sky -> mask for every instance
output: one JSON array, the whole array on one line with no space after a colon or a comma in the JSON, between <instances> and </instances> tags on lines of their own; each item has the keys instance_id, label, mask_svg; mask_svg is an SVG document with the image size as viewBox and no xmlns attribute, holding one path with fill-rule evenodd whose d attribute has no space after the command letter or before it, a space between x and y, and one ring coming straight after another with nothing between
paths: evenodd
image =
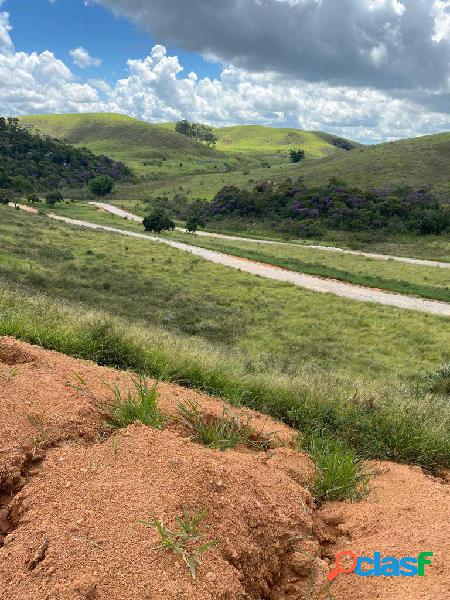
<instances>
[{"instance_id":1,"label":"sky","mask_svg":"<svg viewBox=\"0 0 450 600\"><path fill-rule=\"evenodd\" d=\"M9 115L84 112L117 112L151 122L173 121L184 118L216 125L255 124L326 131L363 142L374 143L450 130L450 0L0 0L0 114Z\"/></svg>"}]
</instances>

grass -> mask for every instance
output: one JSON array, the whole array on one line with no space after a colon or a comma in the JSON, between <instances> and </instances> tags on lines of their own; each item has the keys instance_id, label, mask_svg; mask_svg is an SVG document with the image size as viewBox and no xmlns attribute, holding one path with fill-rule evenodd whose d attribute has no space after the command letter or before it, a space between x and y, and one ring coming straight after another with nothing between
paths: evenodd
<instances>
[{"instance_id":1,"label":"grass","mask_svg":"<svg viewBox=\"0 0 450 600\"><path fill-rule=\"evenodd\" d=\"M282 267L294 271L342 281L357 285L375 288L447 302L450 302L450 269L432 267L387 261L381 261L370 258L329 252L292 245L266 245L258 243L224 240L176 233L168 237L179 239L187 243Z\"/></svg>"},{"instance_id":2,"label":"grass","mask_svg":"<svg viewBox=\"0 0 450 600\"><path fill-rule=\"evenodd\" d=\"M110 388L113 394L113 399L108 411L108 420L115 429L124 428L133 423L138 421L150 427L161 429L164 421L164 417L158 407L157 400L157 385L155 384L149 388L145 377L141 375L138 379L132 378L135 392L128 391L124 397L118 385Z\"/></svg>"},{"instance_id":3,"label":"grass","mask_svg":"<svg viewBox=\"0 0 450 600\"><path fill-rule=\"evenodd\" d=\"M217 546L218 542L214 541L203 542L203 537L199 532L199 527L205 519L207 515L207 511L203 511L192 515L185 510L182 515L177 517L176 520L178 527L178 531L172 531L167 528L161 520L155 519L150 522L144 521L138 521L142 526L154 528L159 536L160 544L152 548L152 550L162 550L176 555L180 555L189 569L192 578L195 580L197 573L197 567L202 565L202 555L206 552Z\"/></svg>"},{"instance_id":4,"label":"grass","mask_svg":"<svg viewBox=\"0 0 450 600\"><path fill-rule=\"evenodd\" d=\"M390 374L385 383L360 381L356 377L342 378L330 372L307 370L296 375L287 375L269 366L256 372L249 368L248 358L232 353L153 327L149 329L135 323L120 320L98 311L88 311L85 307L52 300L42 295L16 292L0 284L0 335L10 335L79 358L89 359L101 364L145 373L152 377L180 383L228 400L237 405L245 405L269 414L302 431L313 426L352 447L361 457L387 459L422 465L431 468L450 467L450 410L448 402L433 396L416 396Z\"/></svg>"},{"instance_id":5,"label":"grass","mask_svg":"<svg viewBox=\"0 0 450 600\"><path fill-rule=\"evenodd\" d=\"M196 259L160 244L136 240L122 240L110 234L78 230L0 206L0 335L10 335L71 355L185 385L269 414L306 433L313 426L326 435L338 439L362 457L396 460L435 468L450 465L450 408L446 399L414 391L421 372L434 370L450 360L446 319L318 294L259 278Z\"/></svg>"},{"instance_id":6,"label":"grass","mask_svg":"<svg viewBox=\"0 0 450 600\"><path fill-rule=\"evenodd\" d=\"M112 386L105 384L112 394L112 400L98 399L89 388L86 383L82 378L78 377L80 386L72 386L87 396L102 410L109 425L115 429L125 428L130 425L136 422L141 422L146 425L155 428L161 429L164 422L164 417L159 409L157 401L157 385L156 383L149 387L145 375L140 375L137 377L130 376L133 390L128 389L125 395L117 385Z\"/></svg>"},{"instance_id":7,"label":"grass","mask_svg":"<svg viewBox=\"0 0 450 600\"><path fill-rule=\"evenodd\" d=\"M255 449L268 449L270 446L270 440L268 435L259 435L249 426L249 419L245 420L241 417L235 414L228 408L224 406L222 417L218 418L214 418L204 414L196 402L189 402L178 406L178 420L183 425L194 435L193 440L213 449L224 450L236 448L238 446L248 446Z\"/></svg>"},{"instance_id":8,"label":"grass","mask_svg":"<svg viewBox=\"0 0 450 600\"><path fill-rule=\"evenodd\" d=\"M358 500L365 496L368 490L369 475L365 466L352 449L339 440L312 429L308 432L303 432L300 437L300 448L309 453L315 463L318 472L312 492L316 502L321 503L328 501L337 501L346 499Z\"/></svg>"},{"instance_id":9,"label":"grass","mask_svg":"<svg viewBox=\"0 0 450 600\"><path fill-rule=\"evenodd\" d=\"M450 302L450 270L446 269L388 261L381 261L371 258L324 251L303 246L299 244L282 245L264 244L262 239L258 243L208 238L176 232L171 232L162 236L190 244L278 266L299 272L342 281L358 285L374 288L446 302ZM143 233L143 227L139 224L107 213L89 205L77 202L67 202L57 206L53 212L66 216Z\"/></svg>"}]
</instances>

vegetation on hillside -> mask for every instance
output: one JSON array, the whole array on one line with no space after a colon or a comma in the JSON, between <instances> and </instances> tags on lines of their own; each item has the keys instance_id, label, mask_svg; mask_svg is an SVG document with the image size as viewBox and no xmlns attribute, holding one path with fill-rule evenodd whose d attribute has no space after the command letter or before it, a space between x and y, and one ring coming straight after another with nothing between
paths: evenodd
<instances>
[{"instance_id":1,"label":"vegetation on hillside","mask_svg":"<svg viewBox=\"0 0 450 600\"><path fill-rule=\"evenodd\" d=\"M175 131L180 134L185 136L190 137L200 142L205 142L207 146L212 147L216 146L217 138L214 133L212 128L203 124L199 123L192 123L185 119L184 120L177 122L175 126Z\"/></svg>"},{"instance_id":2,"label":"vegetation on hillside","mask_svg":"<svg viewBox=\"0 0 450 600\"><path fill-rule=\"evenodd\" d=\"M131 170L124 164L113 160L105 156L97 156L87 149L77 148L67 143L48 137L44 137L21 126L18 119L12 118L6 119L2 117L0 121L0 188L23 194L31 194L37 191L49 190L63 186L82 186L98 175L107 176L113 180L119 180L131 177Z\"/></svg>"}]
</instances>

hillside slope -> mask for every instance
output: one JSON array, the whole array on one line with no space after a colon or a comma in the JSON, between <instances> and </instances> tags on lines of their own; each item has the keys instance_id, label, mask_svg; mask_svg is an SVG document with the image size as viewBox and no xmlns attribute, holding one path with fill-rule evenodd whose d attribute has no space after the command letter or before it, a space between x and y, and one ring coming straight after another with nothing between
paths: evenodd
<instances>
[{"instance_id":1,"label":"hillside slope","mask_svg":"<svg viewBox=\"0 0 450 600\"><path fill-rule=\"evenodd\" d=\"M66 140L78 146L84 146L97 153L102 153L125 162L139 174L144 174L163 168L167 172L182 160L191 166L225 161L223 155L199 143L165 127L137 120L124 115L112 114L92 113L88 114L42 115L20 117L21 124L31 126L44 134Z\"/></svg>"},{"instance_id":2,"label":"hillside slope","mask_svg":"<svg viewBox=\"0 0 450 600\"><path fill-rule=\"evenodd\" d=\"M309 158L317 158L337 154L343 154L342 150L333 145L333 136L329 135L323 136L318 132L305 131L291 128L277 128L254 125L237 126L214 129L218 139L217 148L226 151L242 152L286 154L292 148L303 148Z\"/></svg>"},{"instance_id":3,"label":"hillside slope","mask_svg":"<svg viewBox=\"0 0 450 600\"><path fill-rule=\"evenodd\" d=\"M417 186L429 183L439 190L444 192L450 190L450 132L402 140L356 149L349 153L343 153L325 158L318 161L305 163L299 167L299 173L305 176L306 182L315 183L326 182L331 176L337 176L344 179L352 184L363 186L371 185L384 186L391 184Z\"/></svg>"}]
</instances>

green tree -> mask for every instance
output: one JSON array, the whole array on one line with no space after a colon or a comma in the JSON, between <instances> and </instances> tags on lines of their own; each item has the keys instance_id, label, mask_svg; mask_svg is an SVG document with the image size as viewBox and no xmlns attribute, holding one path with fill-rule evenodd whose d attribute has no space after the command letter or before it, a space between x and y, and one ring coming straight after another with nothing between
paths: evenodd
<instances>
[{"instance_id":1,"label":"green tree","mask_svg":"<svg viewBox=\"0 0 450 600\"><path fill-rule=\"evenodd\" d=\"M15 195L12 190L6 189L0 189L0 204L6 205L10 202L14 202L15 198Z\"/></svg>"},{"instance_id":2,"label":"green tree","mask_svg":"<svg viewBox=\"0 0 450 600\"><path fill-rule=\"evenodd\" d=\"M299 163L305 159L305 153L303 150L299 149L295 150L293 149L291 150L290 151L290 158L291 162L295 163Z\"/></svg>"},{"instance_id":3,"label":"green tree","mask_svg":"<svg viewBox=\"0 0 450 600\"><path fill-rule=\"evenodd\" d=\"M184 119L182 120L177 122L175 126L175 128L176 132L182 135L184 135L188 137L193 137L193 126L188 120Z\"/></svg>"},{"instance_id":4,"label":"green tree","mask_svg":"<svg viewBox=\"0 0 450 600\"><path fill-rule=\"evenodd\" d=\"M175 223L164 209L160 208L155 208L150 214L143 219L143 223L145 231L160 233L160 232L168 230L175 230Z\"/></svg>"},{"instance_id":5,"label":"green tree","mask_svg":"<svg viewBox=\"0 0 450 600\"><path fill-rule=\"evenodd\" d=\"M56 203L59 202L63 201L63 194L59 191L53 191L46 194L46 204L51 207L55 206Z\"/></svg>"},{"instance_id":6,"label":"green tree","mask_svg":"<svg viewBox=\"0 0 450 600\"><path fill-rule=\"evenodd\" d=\"M193 215L190 215L186 222L186 229L188 233L196 233L199 227L203 227L205 226L205 222L200 215L196 214L191 214Z\"/></svg>"},{"instance_id":7,"label":"green tree","mask_svg":"<svg viewBox=\"0 0 450 600\"><path fill-rule=\"evenodd\" d=\"M92 193L97 196L104 196L112 192L114 185L114 180L107 175L99 175L89 181L89 188Z\"/></svg>"}]
</instances>

